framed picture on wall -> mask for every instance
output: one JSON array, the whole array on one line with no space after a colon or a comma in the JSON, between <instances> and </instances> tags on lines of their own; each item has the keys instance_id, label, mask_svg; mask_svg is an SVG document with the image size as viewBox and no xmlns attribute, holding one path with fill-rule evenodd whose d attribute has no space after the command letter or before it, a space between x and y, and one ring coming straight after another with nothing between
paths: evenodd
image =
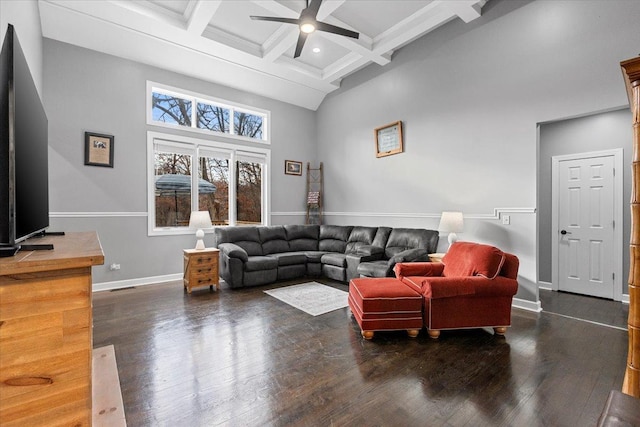
<instances>
[{"instance_id":1,"label":"framed picture on wall","mask_svg":"<svg viewBox=\"0 0 640 427\"><path fill-rule=\"evenodd\" d=\"M289 160L285 160L285 174L292 175L302 175L302 162L295 161Z\"/></svg>"},{"instance_id":2,"label":"framed picture on wall","mask_svg":"<svg viewBox=\"0 0 640 427\"><path fill-rule=\"evenodd\" d=\"M376 152L376 156L378 158L403 152L402 121L398 121L381 127L376 128L374 132L375 136Z\"/></svg>"},{"instance_id":3,"label":"framed picture on wall","mask_svg":"<svg viewBox=\"0 0 640 427\"><path fill-rule=\"evenodd\" d=\"M89 132L85 132L85 165L109 167L113 168L114 160L114 136Z\"/></svg>"}]
</instances>

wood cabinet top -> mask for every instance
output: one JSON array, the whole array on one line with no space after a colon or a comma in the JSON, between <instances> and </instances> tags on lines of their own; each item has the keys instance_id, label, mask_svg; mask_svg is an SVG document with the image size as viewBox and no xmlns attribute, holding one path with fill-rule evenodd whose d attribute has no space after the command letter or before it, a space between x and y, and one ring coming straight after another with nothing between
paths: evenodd
<instances>
[{"instance_id":1,"label":"wood cabinet top","mask_svg":"<svg viewBox=\"0 0 640 427\"><path fill-rule=\"evenodd\" d=\"M70 232L63 236L48 236L30 239L23 243L28 244L54 244L54 250L32 251L20 251L13 257L0 258L0 276L25 273L85 267L104 264L104 254L96 232Z\"/></svg>"}]
</instances>

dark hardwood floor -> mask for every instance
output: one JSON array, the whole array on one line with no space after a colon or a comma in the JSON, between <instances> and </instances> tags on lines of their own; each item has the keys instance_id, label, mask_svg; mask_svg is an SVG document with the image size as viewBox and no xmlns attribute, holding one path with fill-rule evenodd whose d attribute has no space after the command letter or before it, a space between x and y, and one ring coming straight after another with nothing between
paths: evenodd
<instances>
[{"instance_id":1,"label":"dark hardwood floor","mask_svg":"<svg viewBox=\"0 0 640 427\"><path fill-rule=\"evenodd\" d=\"M619 328L626 330L628 321L629 305L614 301L600 298L581 295L571 293L554 291L541 289L539 293L542 308L545 312L574 318Z\"/></svg>"},{"instance_id":2,"label":"dark hardwood floor","mask_svg":"<svg viewBox=\"0 0 640 427\"><path fill-rule=\"evenodd\" d=\"M94 294L94 347L114 344L128 426L570 426L594 426L611 389L621 389L627 354L627 335L625 331L550 313L531 313L514 308L511 327L504 338L493 335L490 330L443 332L439 340L431 340L423 330L415 340L403 333L377 333L373 341L364 341L347 308L313 317L265 294L263 290L292 283L230 291L223 283L221 291L210 293L207 288L184 294L181 282ZM347 286L322 279L324 283L347 291Z\"/></svg>"}]
</instances>

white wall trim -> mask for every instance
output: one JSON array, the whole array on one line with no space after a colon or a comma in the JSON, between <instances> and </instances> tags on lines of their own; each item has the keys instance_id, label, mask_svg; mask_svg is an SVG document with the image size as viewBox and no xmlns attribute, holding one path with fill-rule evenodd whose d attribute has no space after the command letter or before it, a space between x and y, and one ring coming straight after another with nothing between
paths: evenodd
<instances>
[{"instance_id":1,"label":"white wall trim","mask_svg":"<svg viewBox=\"0 0 640 427\"><path fill-rule=\"evenodd\" d=\"M108 217L146 217L148 216L147 212L50 212L49 215L52 218L85 218Z\"/></svg>"},{"instance_id":2,"label":"white wall trim","mask_svg":"<svg viewBox=\"0 0 640 427\"><path fill-rule=\"evenodd\" d=\"M155 276L108 282L94 283L92 287L93 292L97 292L110 290L127 288L137 286L160 284L166 282L179 280L183 280L183 273L175 273L177 274L172 274L160 276Z\"/></svg>"},{"instance_id":3,"label":"white wall trim","mask_svg":"<svg viewBox=\"0 0 640 427\"><path fill-rule=\"evenodd\" d=\"M439 219L441 216L441 212L437 213L401 213L379 212L351 212L325 211L322 216L334 216L347 217L351 216L364 217L377 217L400 218L432 218ZM471 213L464 213L465 219L492 220L499 220L503 214L536 214L536 208L532 207L507 207L503 208L494 208L493 214ZM276 216L293 216L306 215L306 212L272 212L271 215Z\"/></svg>"},{"instance_id":4,"label":"white wall trim","mask_svg":"<svg viewBox=\"0 0 640 427\"><path fill-rule=\"evenodd\" d=\"M539 300L535 302L517 298L513 298L512 303L512 307L534 312L542 312L541 302Z\"/></svg>"},{"instance_id":5,"label":"white wall trim","mask_svg":"<svg viewBox=\"0 0 640 427\"><path fill-rule=\"evenodd\" d=\"M538 287L539 289L548 290L553 290L553 284L550 282L542 281L538 281Z\"/></svg>"}]
</instances>

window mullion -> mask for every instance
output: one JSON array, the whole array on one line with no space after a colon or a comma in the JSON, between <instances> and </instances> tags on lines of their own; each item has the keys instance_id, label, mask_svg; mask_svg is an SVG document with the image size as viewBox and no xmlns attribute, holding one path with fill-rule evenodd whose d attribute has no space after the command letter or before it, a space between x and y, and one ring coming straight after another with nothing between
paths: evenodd
<instances>
[{"instance_id":1,"label":"window mullion","mask_svg":"<svg viewBox=\"0 0 640 427\"><path fill-rule=\"evenodd\" d=\"M229 205L229 225L236 225L237 217L237 205L236 201L237 187L237 172L236 155L235 150L231 155L229 167L229 191L228 189L229 199L228 201Z\"/></svg>"}]
</instances>

